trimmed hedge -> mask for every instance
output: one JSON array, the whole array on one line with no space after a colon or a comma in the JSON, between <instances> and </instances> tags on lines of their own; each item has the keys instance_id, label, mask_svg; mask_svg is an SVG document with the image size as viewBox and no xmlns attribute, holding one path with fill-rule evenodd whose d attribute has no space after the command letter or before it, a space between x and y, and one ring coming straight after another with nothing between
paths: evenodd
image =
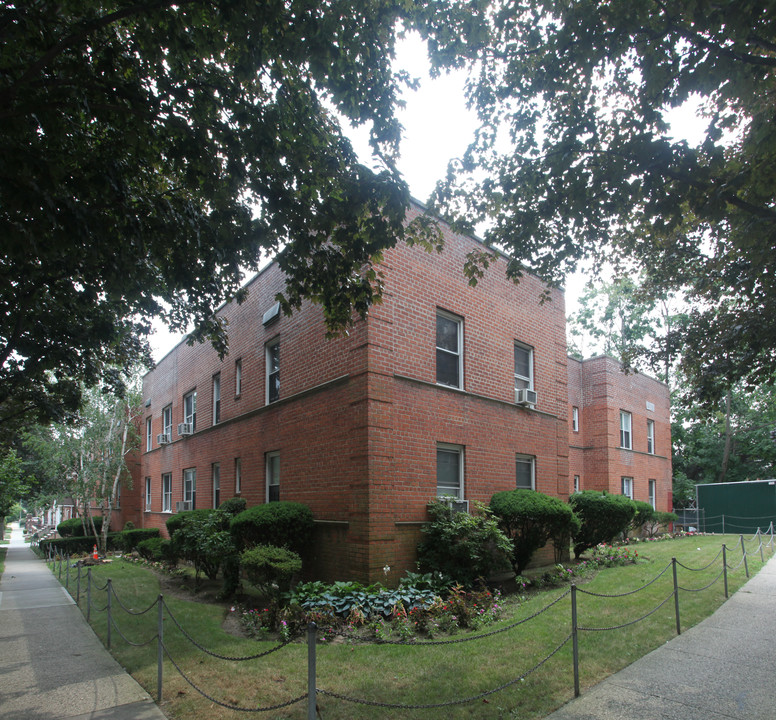
<instances>
[{"instance_id":1,"label":"trimmed hedge","mask_svg":"<svg viewBox=\"0 0 776 720\"><path fill-rule=\"evenodd\" d=\"M124 551L129 552L135 550L140 542L150 539L160 537L160 532L158 528L137 528L133 529L126 529L121 532L121 544Z\"/></svg>"},{"instance_id":2,"label":"trimmed hedge","mask_svg":"<svg viewBox=\"0 0 776 720\"><path fill-rule=\"evenodd\" d=\"M569 498L569 503L582 522L580 530L573 536L575 557L579 557L584 551L601 543L609 543L619 534L626 531L632 521L636 511L636 506L630 498L622 495L613 495L603 492L589 490L574 494Z\"/></svg>"},{"instance_id":3,"label":"trimmed hedge","mask_svg":"<svg viewBox=\"0 0 776 720\"><path fill-rule=\"evenodd\" d=\"M265 545L260 545L244 551L240 556L240 564L246 577L254 584L268 594L279 594L289 590L294 576L301 572L302 566L302 560L298 554L285 548Z\"/></svg>"},{"instance_id":4,"label":"trimmed hedge","mask_svg":"<svg viewBox=\"0 0 776 720\"><path fill-rule=\"evenodd\" d=\"M152 562L163 562L172 563L173 558L171 541L160 537L153 537L148 539L140 541L137 545L137 550L141 557Z\"/></svg>"},{"instance_id":5,"label":"trimmed hedge","mask_svg":"<svg viewBox=\"0 0 776 720\"><path fill-rule=\"evenodd\" d=\"M62 538L69 537L82 537L85 535L81 518L73 518L68 520L63 521L57 525L57 532ZM101 515L93 517L95 528L98 534L100 533L102 526L103 519Z\"/></svg>"},{"instance_id":6,"label":"trimmed hedge","mask_svg":"<svg viewBox=\"0 0 776 720\"><path fill-rule=\"evenodd\" d=\"M518 575L525 569L534 553L551 539L555 545L555 556L557 561L564 548L568 549L571 537L580 530L580 521L569 505L559 499L534 490L524 489L517 489L495 493L491 498L490 507L502 530L511 538L513 546L512 560L515 571Z\"/></svg>"},{"instance_id":7,"label":"trimmed hedge","mask_svg":"<svg viewBox=\"0 0 776 720\"><path fill-rule=\"evenodd\" d=\"M301 503L281 501L263 504L251 507L232 518L230 527L237 549L245 549L260 545L269 545L287 548L301 554L308 545L312 535L313 525L313 515L309 507Z\"/></svg>"},{"instance_id":8,"label":"trimmed hedge","mask_svg":"<svg viewBox=\"0 0 776 720\"><path fill-rule=\"evenodd\" d=\"M635 513L630 525L630 528L635 532L641 532L647 524L652 522L656 512L650 503L638 500L634 501Z\"/></svg>"},{"instance_id":9,"label":"trimmed hedge","mask_svg":"<svg viewBox=\"0 0 776 720\"><path fill-rule=\"evenodd\" d=\"M45 553L50 545L58 552L65 555L69 554L86 553L91 553L98 540L96 536L82 536L55 538L40 541L40 547ZM120 545L122 532L107 533L107 549L112 550L121 549Z\"/></svg>"},{"instance_id":10,"label":"trimmed hedge","mask_svg":"<svg viewBox=\"0 0 776 720\"><path fill-rule=\"evenodd\" d=\"M218 507L218 509L232 516L234 516L247 509L247 501L241 497L232 497L222 502Z\"/></svg>"}]
</instances>

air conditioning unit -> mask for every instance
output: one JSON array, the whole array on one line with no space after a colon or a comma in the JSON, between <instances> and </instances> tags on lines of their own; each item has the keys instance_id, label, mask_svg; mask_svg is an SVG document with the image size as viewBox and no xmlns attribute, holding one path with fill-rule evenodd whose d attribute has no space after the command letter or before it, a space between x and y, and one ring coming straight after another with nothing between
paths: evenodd
<instances>
[{"instance_id":1,"label":"air conditioning unit","mask_svg":"<svg viewBox=\"0 0 776 720\"><path fill-rule=\"evenodd\" d=\"M171 440L170 434L164 433L157 435L157 444L161 445L170 444Z\"/></svg>"},{"instance_id":2,"label":"air conditioning unit","mask_svg":"<svg viewBox=\"0 0 776 720\"><path fill-rule=\"evenodd\" d=\"M193 434L193 424L184 422L178 424L178 432L179 436L187 436Z\"/></svg>"},{"instance_id":3,"label":"air conditioning unit","mask_svg":"<svg viewBox=\"0 0 776 720\"><path fill-rule=\"evenodd\" d=\"M537 401L537 393L533 390L520 388L515 390L515 403L521 405L534 405Z\"/></svg>"},{"instance_id":4,"label":"air conditioning unit","mask_svg":"<svg viewBox=\"0 0 776 720\"><path fill-rule=\"evenodd\" d=\"M469 512L469 500L460 500L454 497L447 496L447 497L438 498L443 502L448 505L449 505L453 512Z\"/></svg>"},{"instance_id":5,"label":"air conditioning unit","mask_svg":"<svg viewBox=\"0 0 776 720\"><path fill-rule=\"evenodd\" d=\"M192 505L191 501L176 501L176 513L186 511L192 510L191 504Z\"/></svg>"}]
</instances>

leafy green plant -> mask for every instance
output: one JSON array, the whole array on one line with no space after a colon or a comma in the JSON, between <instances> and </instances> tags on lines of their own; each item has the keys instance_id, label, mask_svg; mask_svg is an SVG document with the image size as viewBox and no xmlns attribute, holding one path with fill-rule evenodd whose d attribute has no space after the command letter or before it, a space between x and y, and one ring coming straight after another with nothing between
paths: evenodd
<instances>
[{"instance_id":1,"label":"leafy green plant","mask_svg":"<svg viewBox=\"0 0 776 720\"><path fill-rule=\"evenodd\" d=\"M120 545L124 551L129 552L135 550L140 542L153 538L159 537L159 528L133 528L127 529L126 527L120 534Z\"/></svg>"},{"instance_id":2,"label":"leafy green plant","mask_svg":"<svg viewBox=\"0 0 776 720\"><path fill-rule=\"evenodd\" d=\"M260 545L271 545L288 548L302 555L309 542L313 528L313 518L311 510L304 504L292 502L273 502L251 507L231 518L230 529L236 545L240 550Z\"/></svg>"},{"instance_id":3,"label":"leafy green plant","mask_svg":"<svg viewBox=\"0 0 776 720\"><path fill-rule=\"evenodd\" d=\"M534 553L552 539L555 545L556 555L561 554L564 548L567 552L571 537L580 530L580 522L568 504L558 499L533 490L520 489L496 493L491 497L490 507L500 526L512 541L512 564L518 575L525 569Z\"/></svg>"},{"instance_id":4,"label":"leafy green plant","mask_svg":"<svg viewBox=\"0 0 776 720\"><path fill-rule=\"evenodd\" d=\"M228 528L228 515L211 509L207 514L194 511L184 519L179 528L175 530L172 540L176 552L181 554L183 558L193 563L195 570L195 584L199 582L200 573L204 572L209 579L215 579L224 559L235 553L234 543Z\"/></svg>"},{"instance_id":5,"label":"leafy green plant","mask_svg":"<svg viewBox=\"0 0 776 720\"><path fill-rule=\"evenodd\" d=\"M468 588L500 570L508 568L512 549L512 542L499 527L489 508L480 504L476 506L476 514L455 511L447 503L435 501L428 505L428 511L431 521L423 529L424 538L418 546L418 565L422 570L442 573Z\"/></svg>"},{"instance_id":6,"label":"leafy green plant","mask_svg":"<svg viewBox=\"0 0 776 720\"><path fill-rule=\"evenodd\" d=\"M247 501L241 497L233 497L223 501L218 507L218 509L232 516L234 516L247 509Z\"/></svg>"},{"instance_id":7,"label":"leafy green plant","mask_svg":"<svg viewBox=\"0 0 776 720\"><path fill-rule=\"evenodd\" d=\"M630 524L636 512L636 508L632 500L622 495L613 495L603 492L589 490L573 494L568 502L581 521L580 529L573 537L575 557L578 557L586 550L602 543L609 543L618 535L626 530Z\"/></svg>"},{"instance_id":8,"label":"leafy green plant","mask_svg":"<svg viewBox=\"0 0 776 720\"><path fill-rule=\"evenodd\" d=\"M636 500L634 501L635 509L635 514L630 524L630 528L634 533L639 534L644 531L646 526L654 521L655 511L650 503Z\"/></svg>"},{"instance_id":9,"label":"leafy green plant","mask_svg":"<svg viewBox=\"0 0 776 720\"><path fill-rule=\"evenodd\" d=\"M245 575L250 581L269 595L279 596L288 590L294 576L301 572L302 566L302 561L298 554L286 548L264 545L260 545L241 552L240 564Z\"/></svg>"}]
</instances>

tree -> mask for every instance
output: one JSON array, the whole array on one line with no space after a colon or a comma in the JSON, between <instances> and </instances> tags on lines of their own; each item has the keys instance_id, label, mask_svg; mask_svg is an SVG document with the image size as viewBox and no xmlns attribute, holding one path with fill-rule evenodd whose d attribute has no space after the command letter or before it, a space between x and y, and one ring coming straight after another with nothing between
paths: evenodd
<instances>
[{"instance_id":1,"label":"tree","mask_svg":"<svg viewBox=\"0 0 776 720\"><path fill-rule=\"evenodd\" d=\"M87 401L74 424L55 424L28 435L27 444L37 459L37 466L45 469L45 474L58 480L58 487L48 487L49 496L60 495L71 496L79 510L84 526L85 534L99 536L98 544L103 553L106 549L112 513L118 500L121 486L131 481L125 458L140 444L136 425L140 406L138 394L132 392L121 398L96 388L85 392ZM102 519L99 531L94 521L93 508Z\"/></svg>"},{"instance_id":2,"label":"tree","mask_svg":"<svg viewBox=\"0 0 776 720\"><path fill-rule=\"evenodd\" d=\"M4 538L5 518L17 504L28 488L28 482L22 461L14 449L8 449L0 458L0 540Z\"/></svg>"},{"instance_id":3,"label":"tree","mask_svg":"<svg viewBox=\"0 0 776 720\"><path fill-rule=\"evenodd\" d=\"M436 204L455 216L467 215L469 224L488 222L485 239L514 255L510 271L517 278L526 266L555 283L586 258L597 267L609 259L621 268L642 267L653 286L655 298L681 288L695 308L680 338L692 345L697 358L687 366L696 380L710 372L733 384L741 378L751 386L772 380L776 362L772 339L776 336L776 203L776 125L773 120L776 91L776 15L772 0L680 1L666 4L662 0L558 3L552 0L493 1L475 9L475 17L488 33L487 41L471 43L464 51L476 72L467 89L469 98L482 124L465 156L451 167L447 182L436 191ZM669 111L694 102L697 106L698 141L676 138L667 118ZM434 59L440 67L451 63L449 52L462 52L459 39L441 45ZM724 383L699 387L723 397Z\"/></svg>"},{"instance_id":4,"label":"tree","mask_svg":"<svg viewBox=\"0 0 776 720\"><path fill-rule=\"evenodd\" d=\"M78 407L82 387L94 386L106 365L127 369L140 358L149 359L146 339L152 318L162 317L174 331L193 325L192 341L210 339L221 353L227 352L226 319L214 311L227 298L243 299L242 268L256 269L262 252L274 254L287 279L279 299L288 313L306 298L322 304L330 329L345 327L380 297L380 279L372 264L382 250L402 240L435 241L436 231L424 220L404 226L410 194L394 163L399 148L400 126L393 113L409 78L391 71L396 35L413 21L414 4L383 0L337 0L324 4L303 1L193 0L18 2L0 2L0 246L0 426L23 418L60 420ZM340 116L357 125L368 124L377 169L362 165L341 130Z\"/></svg>"}]
</instances>

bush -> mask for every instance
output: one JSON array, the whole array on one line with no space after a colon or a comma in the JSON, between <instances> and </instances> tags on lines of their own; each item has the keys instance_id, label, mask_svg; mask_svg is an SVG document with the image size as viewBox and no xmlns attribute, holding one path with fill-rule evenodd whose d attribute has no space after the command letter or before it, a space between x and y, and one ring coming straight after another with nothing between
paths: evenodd
<instances>
[{"instance_id":1,"label":"bush","mask_svg":"<svg viewBox=\"0 0 776 720\"><path fill-rule=\"evenodd\" d=\"M59 554L65 555L85 553L90 555L93 551L94 545L98 544L98 539L94 536L76 536L47 539L40 542L40 550L46 552L49 546L53 547ZM107 549L112 550L119 549L121 532L116 533L108 533L107 540Z\"/></svg>"},{"instance_id":2,"label":"bush","mask_svg":"<svg viewBox=\"0 0 776 720\"><path fill-rule=\"evenodd\" d=\"M137 551L140 556L146 560L153 562L161 562L167 559L164 547L165 545L169 547L171 541L158 537L154 537L140 541L137 545Z\"/></svg>"},{"instance_id":3,"label":"bush","mask_svg":"<svg viewBox=\"0 0 776 720\"><path fill-rule=\"evenodd\" d=\"M215 512L213 509L203 508L176 513L170 516L166 521L166 525L169 537L172 538L176 530L178 530L183 524L186 519L192 517L205 518Z\"/></svg>"},{"instance_id":4,"label":"bush","mask_svg":"<svg viewBox=\"0 0 776 720\"><path fill-rule=\"evenodd\" d=\"M298 554L285 548L266 545L260 545L241 552L240 564L246 577L266 594L279 597L280 593L288 591L293 577L302 570L302 561Z\"/></svg>"},{"instance_id":5,"label":"bush","mask_svg":"<svg viewBox=\"0 0 776 720\"><path fill-rule=\"evenodd\" d=\"M632 500L622 495L613 495L603 492L589 490L573 494L569 500L570 505L581 521L580 530L573 536L575 557L578 557L586 550L602 543L610 543L619 534L627 529L635 514L636 508Z\"/></svg>"},{"instance_id":6,"label":"bush","mask_svg":"<svg viewBox=\"0 0 776 720\"><path fill-rule=\"evenodd\" d=\"M648 537L654 537L662 528L666 528L669 524L678 520L677 514L672 512L655 512L652 518L645 526L645 531Z\"/></svg>"},{"instance_id":7,"label":"bush","mask_svg":"<svg viewBox=\"0 0 776 720\"><path fill-rule=\"evenodd\" d=\"M569 506L558 498L548 496L534 490L518 489L496 493L492 496L490 506L501 528L512 541L512 560L515 571L518 575L525 569L534 553L550 540L555 543L556 561L564 548L568 548L571 537L580 530L580 521Z\"/></svg>"},{"instance_id":8,"label":"bush","mask_svg":"<svg viewBox=\"0 0 776 720\"><path fill-rule=\"evenodd\" d=\"M139 543L146 540L159 537L160 532L158 528L135 528L126 529L126 525L125 528L120 534L122 539L120 539L122 548L125 552L130 552L136 549Z\"/></svg>"},{"instance_id":9,"label":"bush","mask_svg":"<svg viewBox=\"0 0 776 720\"><path fill-rule=\"evenodd\" d=\"M480 505L477 515L454 511L448 504L436 501L427 505L431 521L422 531L425 537L418 547L418 563L422 571L440 572L466 587L471 587L480 579L485 580L495 572L508 567L512 549L510 540L499 527L488 508Z\"/></svg>"},{"instance_id":10,"label":"bush","mask_svg":"<svg viewBox=\"0 0 776 720\"><path fill-rule=\"evenodd\" d=\"M82 519L80 518L73 518L57 524L57 532L62 538L69 537L81 537L85 536ZM96 532L99 534L101 530L103 518L99 515L93 517ZM91 529L87 520L87 529Z\"/></svg>"},{"instance_id":11,"label":"bush","mask_svg":"<svg viewBox=\"0 0 776 720\"><path fill-rule=\"evenodd\" d=\"M247 503L245 499L240 497L234 497L223 501L219 506L218 509L231 516L234 516L247 509Z\"/></svg>"},{"instance_id":12,"label":"bush","mask_svg":"<svg viewBox=\"0 0 776 720\"><path fill-rule=\"evenodd\" d=\"M651 504L643 501L633 501L635 506L635 514L630 524L630 528L635 534L639 534L644 529L646 525L654 520L655 511Z\"/></svg>"},{"instance_id":13,"label":"bush","mask_svg":"<svg viewBox=\"0 0 776 720\"><path fill-rule=\"evenodd\" d=\"M228 526L228 515L217 510L189 511L180 526L175 531L172 537L173 552L194 564L195 572L195 583L199 582L200 573L204 572L209 579L215 579L224 560L235 553L235 547Z\"/></svg>"},{"instance_id":14,"label":"bush","mask_svg":"<svg viewBox=\"0 0 776 720\"><path fill-rule=\"evenodd\" d=\"M309 543L313 528L313 516L309 507L300 503L282 501L263 504L251 507L232 518L230 527L237 549L245 549L260 545L270 545L287 548L302 555Z\"/></svg>"}]
</instances>

